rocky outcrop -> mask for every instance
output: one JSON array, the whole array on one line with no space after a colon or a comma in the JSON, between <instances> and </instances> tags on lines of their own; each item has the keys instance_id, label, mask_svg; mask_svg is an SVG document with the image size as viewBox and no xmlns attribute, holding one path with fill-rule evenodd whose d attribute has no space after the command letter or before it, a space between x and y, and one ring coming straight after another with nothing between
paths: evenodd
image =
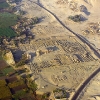
<instances>
[{"instance_id":1,"label":"rocky outcrop","mask_svg":"<svg viewBox=\"0 0 100 100\"><path fill-rule=\"evenodd\" d=\"M4 56L5 59L8 64L11 65L15 64L14 58L12 52L11 51L7 51Z\"/></svg>"}]
</instances>

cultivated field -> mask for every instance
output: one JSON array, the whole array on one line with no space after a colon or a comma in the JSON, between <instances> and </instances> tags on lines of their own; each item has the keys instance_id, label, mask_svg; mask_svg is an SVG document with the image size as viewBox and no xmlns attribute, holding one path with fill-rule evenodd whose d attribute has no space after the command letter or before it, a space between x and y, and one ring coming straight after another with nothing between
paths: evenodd
<instances>
[{"instance_id":1,"label":"cultivated field","mask_svg":"<svg viewBox=\"0 0 100 100\"><path fill-rule=\"evenodd\" d=\"M9 37L16 36L16 34L11 28L11 26L16 24L17 20L17 16L13 14L6 12L1 13L0 11L0 36L5 36Z\"/></svg>"}]
</instances>

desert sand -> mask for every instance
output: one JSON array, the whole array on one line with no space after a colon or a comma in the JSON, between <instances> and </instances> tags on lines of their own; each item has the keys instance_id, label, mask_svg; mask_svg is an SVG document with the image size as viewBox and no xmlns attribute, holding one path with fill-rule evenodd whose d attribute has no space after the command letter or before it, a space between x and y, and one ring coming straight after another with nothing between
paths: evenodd
<instances>
[{"instance_id":1,"label":"desert sand","mask_svg":"<svg viewBox=\"0 0 100 100\"><path fill-rule=\"evenodd\" d=\"M21 4L20 5L20 9L26 11L27 13L23 16L26 17L31 18L36 16L40 18L40 23L36 24L32 30L31 30L35 35L35 39L29 44L23 44L19 47L21 50L33 55L36 53L38 55L33 56L30 63L28 67L33 74L32 80L33 79L38 84L38 88L37 93L51 92L52 91L56 88L65 88L68 93L69 91L70 95L76 92L79 86L81 86L83 81L85 80L97 69L98 69L100 64L99 59L95 53L87 44L83 42L74 34L65 27L67 27L74 32L84 37L89 44L92 45L95 50L99 53L100 53L100 41L99 43L100 37L99 26L100 16L99 9L100 5L100 1L98 0L46 0L22 0ZM68 16L72 15L76 15L77 14L82 14L87 20L79 22L75 22L68 20ZM88 33L83 32L88 28L91 23L98 24L97 28L98 33L94 33L95 29ZM86 9L84 10L86 11L80 11L80 5L84 5ZM92 88L92 82L88 90L89 91L86 97L90 95L90 90L94 88ZM98 84L100 83L100 79L97 83L96 81L95 87L97 86L99 89ZM82 100L86 100L84 96ZM95 93L95 92L91 94L92 95L96 94ZM38 53L43 52L40 54Z\"/></svg>"}]
</instances>

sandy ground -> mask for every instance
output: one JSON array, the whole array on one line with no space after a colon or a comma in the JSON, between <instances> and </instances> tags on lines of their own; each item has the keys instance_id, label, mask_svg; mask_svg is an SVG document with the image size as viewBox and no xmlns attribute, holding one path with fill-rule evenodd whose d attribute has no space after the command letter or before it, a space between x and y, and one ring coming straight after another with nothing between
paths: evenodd
<instances>
[{"instance_id":1,"label":"sandy ground","mask_svg":"<svg viewBox=\"0 0 100 100\"><path fill-rule=\"evenodd\" d=\"M74 1L78 4L78 8L80 5L84 5L87 7L88 11L90 14L88 15L82 12L78 11L73 11L70 9L69 8L69 4L71 0L65 0L64 3L59 0L22 0L20 9L21 9L27 12L26 16L25 14L24 16L31 18L36 16L40 18L41 20L39 21L41 22L34 26L34 27L32 30L32 31L35 35L35 40L30 44L21 45L20 48L21 50L25 51L30 54L35 53L37 49L41 49L45 44L49 46L45 46L47 47L50 46L54 43L56 43L56 46L60 49L56 51L48 53L38 57L33 57L31 64L29 66L32 64L32 70L34 73L34 69L37 67L37 70L42 68L39 67L44 67L40 64L44 61L51 61L54 59L55 55L60 54L62 59L58 58L63 62L63 66L58 64L48 68L44 68L38 73L37 74L35 70L36 75L33 74L33 79L35 79L37 84L38 84L38 88L37 92L40 93L41 93L54 90L57 87L63 87L68 91L71 93L76 91L76 89L81 83L82 82L96 69L98 68L99 63L97 59L93 56L92 51L91 54L92 56L89 58L83 56L83 60L86 60L83 62L77 63L73 63L73 61L70 62L69 57L65 56L68 55L72 55L66 51L65 53L62 48L55 42L57 38L58 39L61 39L61 41L65 40L69 43L70 42L76 43L78 42L74 39L78 40L74 35L63 27L57 20L54 16L47 11L36 4L37 3L43 4L41 5L46 8L54 14L67 26L75 32L82 35L86 37L87 40L91 42L91 43L95 48L100 49L100 44L99 39L100 41L100 36L98 35L92 35L90 34L86 36L81 32L89 25L87 24L94 21L96 22L100 21L100 16L99 9L100 5L99 0L95 0L95 4L93 1L94 0L72 0ZM77 14L83 14L88 20L84 21L86 22L76 23L68 20L68 16L70 15L74 15ZM90 51L85 45L85 44L80 41L79 41L77 50L78 49L80 53L78 54L82 55L82 53L86 52L90 52ZM35 67L34 63L39 63L40 66L36 66ZM79 53L77 51L73 53L75 54ZM75 43L72 48L72 50L74 46L77 46ZM70 45L68 48L65 49L69 49ZM52 40L53 43L51 43ZM65 41L64 44L66 44ZM85 48L85 50L82 49ZM53 77L54 79L51 78ZM84 100L86 99L81 99ZM64 64L65 62L65 66Z\"/></svg>"},{"instance_id":2,"label":"sandy ground","mask_svg":"<svg viewBox=\"0 0 100 100\"><path fill-rule=\"evenodd\" d=\"M87 0L87 2L86 2L83 0L68 0L71 1L76 1L76 2L79 8L80 5L85 5L87 9L90 14L88 16L86 13L78 11L73 11L70 9L69 8L69 2L68 4L67 0L65 0L65 3L61 3L61 2L57 4L58 1L62 1L60 0L49 0L51 1L44 0L40 0L40 3L42 3L44 7L45 7L52 12L57 15L58 18L70 28L75 32L84 36L82 33L82 29L83 31L87 26L88 28L88 23L93 22L99 22L100 20L100 16L99 9L100 5L99 0L94 0L96 1L92 0ZM68 20L68 16L71 15L75 15L77 14L81 14L89 20L84 21L86 22L77 23L71 22ZM100 49L100 44L99 39L100 41L100 36L96 34L95 33L95 38L94 40L94 35L89 34L88 36L85 36L85 38L95 45L96 48ZM58 10L60 11L57 11Z\"/></svg>"}]
</instances>

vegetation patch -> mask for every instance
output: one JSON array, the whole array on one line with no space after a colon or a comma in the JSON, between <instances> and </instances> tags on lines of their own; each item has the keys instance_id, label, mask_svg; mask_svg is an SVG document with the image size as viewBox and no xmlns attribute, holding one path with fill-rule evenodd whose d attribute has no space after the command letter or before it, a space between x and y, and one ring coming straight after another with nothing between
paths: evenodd
<instances>
[{"instance_id":1,"label":"vegetation patch","mask_svg":"<svg viewBox=\"0 0 100 100\"><path fill-rule=\"evenodd\" d=\"M50 93L48 91L46 94L45 92L42 96L42 100L49 100Z\"/></svg>"},{"instance_id":2,"label":"vegetation patch","mask_svg":"<svg viewBox=\"0 0 100 100\"><path fill-rule=\"evenodd\" d=\"M8 75L13 72L14 72L14 69L12 67L8 67L3 69L2 68L2 72L4 75Z\"/></svg>"},{"instance_id":3,"label":"vegetation patch","mask_svg":"<svg viewBox=\"0 0 100 100\"><path fill-rule=\"evenodd\" d=\"M69 98L69 93L68 93L63 89L58 89L57 87L57 89L53 91L55 98L58 99Z\"/></svg>"},{"instance_id":4,"label":"vegetation patch","mask_svg":"<svg viewBox=\"0 0 100 100\"><path fill-rule=\"evenodd\" d=\"M9 37L16 36L16 32L15 34L14 30L11 29L11 26L16 24L18 19L17 20L17 15L6 12L2 13L0 13L0 36L5 36Z\"/></svg>"},{"instance_id":5,"label":"vegetation patch","mask_svg":"<svg viewBox=\"0 0 100 100\"><path fill-rule=\"evenodd\" d=\"M17 92L15 92L17 93L13 95L13 97L15 100L20 98L26 95L26 91L22 90L21 90Z\"/></svg>"},{"instance_id":6,"label":"vegetation patch","mask_svg":"<svg viewBox=\"0 0 100 100\"><path fill-rule=\"evenodd\" d=\"M34 92L36 91L38 86L37 85L34 81L32 82L32 81L28 83L30 84L28 84L31 90Z\"/></svg>"},{"instance_id":7,"label":"vegetation patch","mask_svg":"<svg viewBox=\"0 0 100 100\"><path fill-rule=\"evenodd\" d=\"M0 9L4 9L10 6L9 5L6 1L2 1L4 2L0 2Z\"/></svg>"},{"instance_id":8,"label":"vegetation patch","mask_svg":"<svg viewBox=\"0 0 100 100\"><path fill-rule=\"evenodd\" d=\"M11 37L16 36L16 33L9 27L3 27L5 28L0 28L0 36L4 36Z\"/></svg>"},{"instance_id":9,"label":"vegetation patch","mask_svg":"<svg viewBox=\"0 0 100 100\"><path fill-rule=\"evenodd\" d=\"M78 22L87 20L84 16L80 14L81 15L69 16L68 19L73 21L75 22Z\"/></svg>"}]
</instances>

